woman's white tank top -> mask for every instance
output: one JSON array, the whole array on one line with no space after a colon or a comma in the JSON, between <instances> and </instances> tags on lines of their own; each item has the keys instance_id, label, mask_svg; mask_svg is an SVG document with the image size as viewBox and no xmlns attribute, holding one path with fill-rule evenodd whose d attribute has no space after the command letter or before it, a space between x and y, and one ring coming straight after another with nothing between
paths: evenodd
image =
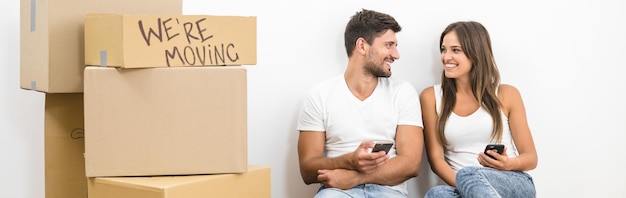
<instances>
[{"instance_id":1,"label":"woman's white tank top","mask_svg":"<svg viewBox=\"0 0 626 198\"><path fill-rule=\"evenodd\" d=\"M467 166L481 166L478 162L477 158L479 153L484 151L486 145L496 143L490 142L490 138L493 126L491 118L488 112L481 107L478 110L467 116L460 116L452 112L446 123L445 130L445 134L448 144L444 149L446 161L456 171ZM505 145L507 149L508 158L518 157L518 153L512 138L507 117L502 112L503 132L502 141L499 143ZM434 86L437 112L439 116L441 110L442 94L441 84Z\"/></svg>"}]
</instances>

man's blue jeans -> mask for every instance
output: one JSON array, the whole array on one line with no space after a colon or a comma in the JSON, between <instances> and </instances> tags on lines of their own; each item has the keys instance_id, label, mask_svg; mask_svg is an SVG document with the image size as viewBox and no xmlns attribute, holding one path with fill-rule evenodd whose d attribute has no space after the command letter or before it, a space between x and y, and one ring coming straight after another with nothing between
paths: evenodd
<instances>
[{"instance_id":1,"label":"man's blue jeans","mask_svg":"<svg viewBox=\"0 0 626 198\"><path fill-rule=\"evenodd\" d=\"M322 186L314 197L315 198L405 198L408 196L394 189L387 187L375 184L363 184L350 189L344 190L339 189L335 188L326 188Z\"/></svg>"},{"instance_id":2,"label":"man's blue jeans","mask_svg":"<svg viewBox=\"0 0 626 198\"><path fill-rule=\"evenodd\" d=\"M432 187L425 195L426 198L473 198L477 197L482 198L498 198L502 197L509 198L532 198L536 197L535 187L531 176L525 172L515 171L503 171L485 167L465 167L458 171L456 175L456 182L457 188L447 185L443 185Z\"/></svg>"}]
</instances>

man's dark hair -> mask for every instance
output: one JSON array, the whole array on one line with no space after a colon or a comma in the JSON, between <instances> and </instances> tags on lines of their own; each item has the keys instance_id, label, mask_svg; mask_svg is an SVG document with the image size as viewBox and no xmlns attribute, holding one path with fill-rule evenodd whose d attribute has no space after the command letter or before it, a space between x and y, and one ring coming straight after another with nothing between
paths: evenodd
<instances>
[{"instance_id":1,"label":"man's dark hair","mask_svg":"<svg viewBox=\"0 0 626 198\"><path fill-rule=\"evenodd\" d=\"M395 19L391 16L387 14L378 12L376 11L363 9L352 16L349 22L347 23L344 35L345 46L348 57L350 57L355 47L356 41L359 38L363 38L368 44L372 44L373 40L378 36L384 33L389 29L397 33L397 32L401 31L401 27Z\"/></svg>"}]
</instances>

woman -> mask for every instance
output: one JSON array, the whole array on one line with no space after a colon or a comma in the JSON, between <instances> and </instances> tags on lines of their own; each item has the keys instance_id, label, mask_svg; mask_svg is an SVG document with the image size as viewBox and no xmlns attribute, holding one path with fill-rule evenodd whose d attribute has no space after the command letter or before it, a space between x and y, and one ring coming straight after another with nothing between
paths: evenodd
<instances>
[{"instance_id":1,"label":"woman","mask_svg":"<svg viewBox=\"0 0 626 198\"><path fill-rule=\"evenodd\" d=\"M442 33L440 39L441 60L443 64L442 83L423 90L420 96L424 124L426 149L431 168L447 185L435 186L426 193L426 197L525 197L535 197L535 189L531 176L525 172L534 169L537 165L537 156L532 136L527 121L524 105L519 91L513 86L500 83L500 76L493 56L489 34L481 23L470 21L451 23ZM487 144L502 144L506 147L501 155L492 150L484 150Z\"/></svg>"}]
</instances>

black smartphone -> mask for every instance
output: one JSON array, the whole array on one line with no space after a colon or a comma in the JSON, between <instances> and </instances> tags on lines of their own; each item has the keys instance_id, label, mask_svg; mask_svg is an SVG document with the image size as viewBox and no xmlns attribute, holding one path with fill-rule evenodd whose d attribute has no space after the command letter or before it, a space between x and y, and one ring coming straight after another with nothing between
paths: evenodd
<instances>
[{"instance_id":1,"label":"black smartphone","mask_svg":"<svg viewBox=\"0 0 626 198\"><path fill-rule=\"evenodd\" d=\"M487 153L488 150L495 150L498 154L502 154L504 149L504 145L502 144L488 144L485 148L484 154L485 152L485 154L493 159L495 159L494 157L488 154Z\"/></svg>"},{"instance_id":2,"label":"black smartphone","mask_svg":"<svg viewBox=\"0 0 626 198\"><path fill-rule=\"evenodd\" d=\"M377 142L373 148L371 152L385 151L386 154L388 154L393 145L393 143L391 142Z\"/></svg>"}]
</instances>

